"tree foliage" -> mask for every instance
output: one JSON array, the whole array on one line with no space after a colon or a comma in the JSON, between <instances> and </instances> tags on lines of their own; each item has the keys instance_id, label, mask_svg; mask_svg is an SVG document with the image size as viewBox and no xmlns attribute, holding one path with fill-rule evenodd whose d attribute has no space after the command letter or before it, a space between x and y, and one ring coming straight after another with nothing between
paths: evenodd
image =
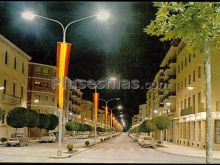
<instances>
[{"instance_id":1,"label":"tree foliage","mask_svg":"<svg viewBox=\"0 0 220 165\"><path fill-rule=\"evenodd\" d=\"M185 43L189 45L195 50L201 51L205 48L205 44L206 39L210 45L213 46L219 47L220 20L220 2L203 2L205 3L197 2L154 2L154 6L158 8L156 15L156 19L152 21L145 29L144 27L144 32L150 35L161 36L161 41L165 41L175 39L180 39Z\"/></svg>"},{"instance_id":2,"label":"tree foliage","mask_svg":"<svg viewBox=\"0 0 220 165\"><path fill-rule=\"evenodd\" d=\"M146 120L140 125L139 130L139 132L145 132L149 133L155 130L156 128L155 124L151 121L153 120Z\"/></svg>"},{"instance_id":3,"label":"tree foliage","mask_svg":"<svg viewBox=\"0 0 220 165\"><path fill-rule=\"evenodd\" d=\"M28 122L27 127L29 128L33 128L38 126L39 120L39 116L37 112L33 110L28 110L28 116L27 114L28 118Z\"/></svg>"},{"instance_id":4,"label":"tree foliage","mask_svg":"<svg viewBox=\"0 0 220 165\"><path fill-rule=\"evenodd\" d=\"M39 114L39 119L38 128L45 129L49 126L50 119L49 119L48 115L44 114L39 113L41 114Z\"/></svg>"},{"instance_id":5,"label":"tree foliage","mask_svg":"<svg viewBox=\"0 0 220 165\"><path fill-rule=\"evenodd\" d=\"M26 108L22 107L16 107L11 110L9 112L6 119L8 125L14 128L22 128L27 126L28 124L28 110Z\"/></svg>"},{"instance_id":6,"label":"tree foliage","mask_svg":"<svg viewBox=\"0 0 220 165\"><path fill-rule=\"evenodd\" d=\"M170 129L169 128L171 124L171 120L170 117L166 116L156 116L158 117L154 117L152 120L155 125L157 129L162 130Z\"/></svg>"},{"instance_id":7,"label":"tree foliage","mask_svg":"<svg viewBox=\"0 0 220 165\"><path fill-rule=\"evenodd\" d=\"M47 128L45 129L49 130L53 130L58 126L59 122L59 120L57 116L53 114L49 114L48 116L49 120L49 123Z\"/></svg>"}]
</instances>

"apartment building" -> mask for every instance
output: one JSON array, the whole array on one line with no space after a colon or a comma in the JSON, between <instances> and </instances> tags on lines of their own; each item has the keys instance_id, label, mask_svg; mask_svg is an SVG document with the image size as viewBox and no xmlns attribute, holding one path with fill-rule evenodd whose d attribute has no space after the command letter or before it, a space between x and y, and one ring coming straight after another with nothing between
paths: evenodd
<instances>
[{"instance_id":1,"label":"apartment building","mask_svg":"<svg viewBox=\"0 0 220 165\"><path fill-rule=\"evenodd\" d=\"M28 89L28 108L34 110L35 110L39 113L50 114L54 114L58 116L59 112L57 106L56 92L55 88L57 83L53 80L56 76L56 68L57 67L48 65L29 62ZM68 78L66 78L65 85L66 83L66 88L64 92L64 107L62 111L63 115L63 129L65 134L65 123L70 120L73 120L80 123L81 117L80 115L81 109L82 94L79 89L71 88L72 87L68 85L70 85L72 81ZM37 128L34 128L30 129L30 135L34 137L35 136L37 136L38 132Z\"/></svg>"},{"instance_id":2,"label":"apartment building","mask_svg":"<svg viewBox=\"0 0 220 165\"><path fill-rule=\"evenodd\" d=\"M138 123L139 125L139 119L138 115L134 115L132 118L132 127L137 125Z\"/></svg>"},{"instance_id":3,"label":"apartment building","mask_svg":"<svg viewBox=\"0 0 220 165\"><path fill-rule=\"evenodd\" d=\"M146 110L147 105L145 104L143 104L139 105L139 115L141 111L141 120L142 118L141 123L145 121L147 118L147 108Z\"/></svg>"},{"instance_id":4,"label":"apartment building","mask_svg":"<svg viewBox=\"0 0 220 165\"><path fill-rule=\"evenodd\" d=\"M24 52L7 39L4 36L0 35L0 67L1 65L0 74L0 87L4 87L4 89L0 90L0 107L4 114L0 124L0 136L3 137L10 137L10 136L15 130L15 128L10 128L12 127L8 126L6 120L7 114L12 108L21 106L22 107L27 107L27 101L28 67L28 63L31 59L31 57ZM27 129L25 128L19 128L18 131L21 132L25 133L27 136Z\"/></svg>"},{"instance_id":5,"label":"apartment building","mask_svg":"<svg viewBox=\"0 0 220 165\"><path fill-rule=\"evenodd\" d=\"M203 52L198 52L194 53L190 47L181 42L179 43L174 43L169 50L161 64L160 69L156 75L154 81L155 83L163 82L168 83L164 87L158 89L151 87L148 91L146 96L147 100L147 117L151 118L155 116L167 114L172 118L172 123L170 129L164 133L165 140L174 142L175 143L194 147L205 148L206 113L206 96L204 59ZM213 127L214 125L213 134L213 150L220 150L220 134L219 130L220 116L220 75L220 60L219 51L215 48L211 48L211 76L212 78L211 83L212 103Z\"/></svg>"},{"instance_id":6,"label":"apartment building","mask_svg":"<svg viewBox=\"0 0 220 165\"><path fill-rule=\"evenodd\" d=\"M82 104L81 115L81 123L84 124L88 124L92 126L94 126L93 119L93 113L94 115L93 108L93 103L90 101L86 100L82 100Z\"/></svg>"}]
</instances>

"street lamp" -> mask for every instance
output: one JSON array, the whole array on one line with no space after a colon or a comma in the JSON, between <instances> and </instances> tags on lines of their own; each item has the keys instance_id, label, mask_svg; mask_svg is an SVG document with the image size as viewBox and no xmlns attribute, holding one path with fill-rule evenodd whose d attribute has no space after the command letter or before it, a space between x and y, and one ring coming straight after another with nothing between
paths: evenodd
<instances>
[{"instance_id":1,"label":"street lamp","mask_svg":"<svg viewBox=\"0 0 220 165\"><path fill-rule=\"evenodd\" d=\"M110 121L111 134L112 136L112 129L113 125L112 127L113 123L114 117L112 117L113 113L112 115L112 110L116 109L120 109L119 110L123 108L120 104L119 106L118 106L114 108L109 108L111 112L111 120L110 118L111 123Z\"/></svg>"},{"instance_id":2,"label":"street lamp","mask_svg":"<svg viewBox=\"0 0 220 165\"><path fill-rule=\"evenodd\" d=\"M4 87L0 87L0 90L4 90L5 88Z\"/></svg>"},{"instance_id":3,"label":"street lamp","mask_svg":"<svg viewBox=\"0 0 220 165\"><path fill-rule=\"evenodd\" d=\"M107 122L108 108L108 102L116 100L120 100L120 98L115 98L111 99L107 100L107 101L103 99L99 99L99 100L104 101L106 105L105 106L106 119L106 123L105 126L106 124L105 128L105 132L107 132Z\"/></svg>"},{"instance_id":4,"label":"street lamp","mask_svg":"<svg viewBox=\"0 0 220 165\"><path fill-rule=\"evenodd\" d=\"M46 17L38 15L35 14L29 11L27 11L22 13L22 17L28 20L33 20L35 17L45 19L56 23L60 25L63 31L63 40L60 44L60 42L57 43L57 62L58 60L56 71L58 80L63 80L67 74L69 62L69 58L71 46L71 44L67 43L66 42L66 33L67 29L71 24L87 19L95 17L98 17L99 20L104 20L108 18L109 16L108 12L104 11L102 11L97 14L72 21L69 23L64 27L62 23L60 21ZM62 156L61 144L62 122L62 111L63 107L64 91L63 82L60 82L58 86L58 99L59 117L59 145L58 149L57 156Z\"/></svg>"}]
</instances>

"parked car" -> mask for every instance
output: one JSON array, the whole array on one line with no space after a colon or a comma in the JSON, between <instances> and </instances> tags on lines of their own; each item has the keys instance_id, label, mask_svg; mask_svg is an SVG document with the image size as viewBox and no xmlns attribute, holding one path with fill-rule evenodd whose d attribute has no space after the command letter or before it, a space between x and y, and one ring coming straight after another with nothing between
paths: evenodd
<instances>
[{"instance_id":1,"label":"parked car","mask_svg":"<svg viewBox=\"0 0 220 165\"><path fill-rule=\"evenodd\" d=\"M25 137L23 133L14 133L10 136L12 137L8 139L6 145L9 146L22 146L26 145L27 147L29 140L26 136Z\"/></svg>"},{"instance_id":2,"label":"parked car","mask_svg":"<svg viewBox=\"0 0 220 165\"><path fill-rule=\"evenodd\" d=\"M56 135L55 137L54 133L50 132L52 133L48 133L44 134L45 135L41 137L39 141L40 142L50 142L51 143L56 141Z\"/></svg>"},{"instance_id":3,"label":"parked car","mask_svg":"<svg viewBox=\"0 0 220 165\"><path fill-rule=\"evenodd\" d=\"M78 134L77 139L87 139L89 137L87 133L84 133L82 132Z\"/></svg>"},{"instance_id":4,"label":"parked car","mask_svg":"<svg viewBox=\"0 0 220 165\"><path fill-rule=\"evenodd\" d=\"M139 136L138 140L138 144L142 146L140 147L154 147L154 143L152 138L148 136Z\"/></svg>"}]
</instances>

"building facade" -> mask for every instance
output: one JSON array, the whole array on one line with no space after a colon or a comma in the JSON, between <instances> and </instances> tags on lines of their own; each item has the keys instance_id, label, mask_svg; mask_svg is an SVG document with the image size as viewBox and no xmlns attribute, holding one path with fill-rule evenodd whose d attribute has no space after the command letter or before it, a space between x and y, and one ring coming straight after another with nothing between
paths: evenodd
<instances>
[{"instance_id":1,"label":"building facade","mask_svg":"<svg viewBox=\"0 0 220 165\"><path fill-rule=\"evenodd\" d=\"M0 124L0 133L1 137L5 137L7 138L11 136L11 135L15 130L15 128L10 128L12 127L8 126L6 120L7 114L12 108L17 107L27 107L27 97L28 75L28 63L31 58L31 57L24 52L7 39L1 35L0 36L0 67L1 65L0 74L0 86L5 88L2 90L0 90L0 107L4 114ZM27 129L25 128L21 128L17 130L17 131L25 133L27 136Z\"/></svg>"},{"instance_id":2,"label":"building facade","mask_svg":"<svg viewBox=\"0 0 220 165\"><path fill-rule=\"evenodd\" d=\"M169 115L172 119L171 127L168 130L163 132L165 140L179 144L194 147L205 148L206 113L206 95L204 57L203 52L195 52L188 46L181 42L179 43L173 43L161 64L160 69L156 75L154 81L157 85L163 82L164 86L151 87L147 92L146 99L147 97L147 118L151 118L160 115ZM220 94L220 60L219 51L215 48L211 48L211 90L213 129L213 150L220 150L220 134L219 130L220 116Z\"/></svg>"},{"instance_id":3,"label":"building facade","mask_svg":"<svg viewBox=\"0 0 220 165\"><path fill-rule=\"evenodd\" d=\"M56 87L57 85L55 80L56 74L56 68L57 67L48 65L35 63L29 63L28 87L28 108L34 110L35 110L39 113L50 114L54 114L58 116L59 116L59 111L57 107ZM66 78L65 85L66 87L64 91L64 107L62 111L63 115L63 132L65 135L65 123L70 120L76 121L77 122L81 122L81 118L80 114L81 112L81 108L82 94L79 89L72 88L70 85L72 81L68 78ZM30 136L34 137L39 136L39 131L37 128L33 128L31 129L30 130ZM43 133L45 132L40 132Z\"/></svg>"}]
</instances>

